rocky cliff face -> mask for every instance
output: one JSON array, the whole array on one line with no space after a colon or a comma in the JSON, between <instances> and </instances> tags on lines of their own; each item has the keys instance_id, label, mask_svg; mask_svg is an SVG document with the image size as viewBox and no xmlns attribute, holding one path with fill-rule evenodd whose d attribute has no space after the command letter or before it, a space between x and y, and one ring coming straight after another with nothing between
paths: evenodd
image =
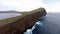
<instances>
[{"instance_id":1,"label":"rocky cliff face","mask_svg":"<svg viewBox=\"0 0 60 34\"><path fill-rule=\"evenodd\" d=\"M30 12L23 14L24 16L21 18L11 23L5 25L1 27L0 28L0 34L23 34L24 31L26 31L26 29L31 28L35 23L38 19L46 15L46 10L44 8L40 8L35 10L34 10Z\"/></svg>"}]
</instances>

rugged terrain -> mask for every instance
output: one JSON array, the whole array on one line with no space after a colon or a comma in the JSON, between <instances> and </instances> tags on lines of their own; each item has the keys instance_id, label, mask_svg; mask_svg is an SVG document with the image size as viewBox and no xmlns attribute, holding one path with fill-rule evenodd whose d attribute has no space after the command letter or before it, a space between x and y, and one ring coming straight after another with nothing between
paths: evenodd
<instances>
[{"instance_id":1,"label":"rugged terrain","mask_svg":"<svg viewBox=\"0 0 60 34\"><path fill-rule=\"evenodd\" d=\"M2 20L0 22L1 26L0 24L0 34L23 34L24 31L26 31L26 29L31 28L35 23L38 19L44 16L46 16L46 10L43 8L39 8L32 11L23 13L20 13L23 15L19 16L10 18Z\"/></svg>"}]
</instances>

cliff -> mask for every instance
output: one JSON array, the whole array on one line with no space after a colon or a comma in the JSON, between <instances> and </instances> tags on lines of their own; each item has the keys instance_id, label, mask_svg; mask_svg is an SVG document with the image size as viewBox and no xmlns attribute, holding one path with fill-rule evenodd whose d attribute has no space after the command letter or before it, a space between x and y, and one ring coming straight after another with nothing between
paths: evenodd
<instances>
[{"instance_id":1,"label":"cliff","mask_svg":"<svg viewBox=\"0 0 60 34\"><path fill-rule=\"evenodd\" d=\"M40 8L33 10L29 12L20 13L23 15L15 17L6 19L5 20L1 20L0 23L0 34L23 34L23 32L27 31L25 30L33 26L38 19L44 16L46 16L46 10L43 8Z\"/></svg>"}]
</instances>

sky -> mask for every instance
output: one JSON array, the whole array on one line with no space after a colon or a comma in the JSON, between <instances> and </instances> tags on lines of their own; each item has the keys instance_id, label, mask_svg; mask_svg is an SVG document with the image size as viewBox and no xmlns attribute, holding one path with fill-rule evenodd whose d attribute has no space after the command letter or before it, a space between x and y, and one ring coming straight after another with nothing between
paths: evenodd
<instances>
[{"instance_id":1,"label":"sky","mask_svg":"<svg viewBox=\"0 0 60 34\"><path fill-rule=\"evenodd\" d=\"M60 12L60 0L0 0L0 11L12 10L23 11L30 11L40 7L44 7L45 8L47 12Z\"/></svg>"},{"instance_id":2,"label":"sky","mask_svg":"<svg viewBox=\"0 0 60 34\"><path fill-rule=\"evenodd\" d=\"M46 6L47 11L50 12L60 12L60 0L47 0L43 1L43 2Z\"/></svg>"}]
</instances>

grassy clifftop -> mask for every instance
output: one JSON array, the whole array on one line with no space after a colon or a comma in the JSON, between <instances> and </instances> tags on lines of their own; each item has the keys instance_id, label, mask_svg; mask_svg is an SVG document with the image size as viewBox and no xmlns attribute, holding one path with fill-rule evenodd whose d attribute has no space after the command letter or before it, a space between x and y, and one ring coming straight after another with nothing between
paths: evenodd
<instances>
[{"instance_id":1,"label":"grassy clifftop","mask_svg":"<svg viewBox=\"0 0 60 34\"><path fill-rule=\"evenodd\" d=\"M23 15L15 17L14 17L6 19L0 21L0 26L2 26L13 22L21 18L22 18L27 15L32 14L39 12L45 11L45 9L43 8L39 8L28 12L18 12Z\"/></svg>"},{"instance_id":2,"label":"grassy clifftop","mask_svg":"<svg viewBox=\"0 0 60 34\"><path fill-rule=\"evenodd\" d=\"M43 8L39 8L28 12L18 12L22 14L21 16L14 17L6 19L0 21L0 34L19 34L17 33L22 34L23 34L24 31L27 31L25 30L32 27L30 26L33 26L38 19L46 15L46 10Z\"/></svg>"}]
</instances>

